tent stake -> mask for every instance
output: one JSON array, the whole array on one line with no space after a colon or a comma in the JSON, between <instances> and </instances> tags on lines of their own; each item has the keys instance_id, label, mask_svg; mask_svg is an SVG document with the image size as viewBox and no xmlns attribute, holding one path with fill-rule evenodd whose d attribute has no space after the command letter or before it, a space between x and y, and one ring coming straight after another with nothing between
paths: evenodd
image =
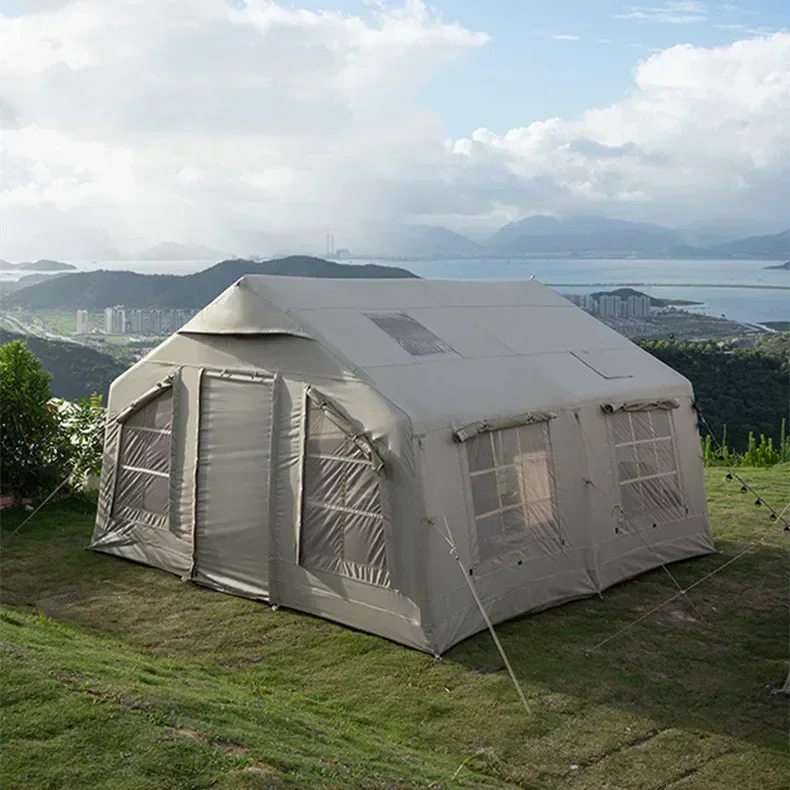
<instances>
[{"instance_id":1,"label":"tent stake","mask_svg":"<svg viewBox=\"0 0 790 790\"><path fill-rule=\"evenodd\" d=\"M530 716L534 715L530 707L507 656L473 583L470 575L464 567L458 554L454 540L446 516L442 516L447 533L445 538L450 546L450 554L456 560L493 639L520 699L525 709Z\"/></svg>"}]
</instances>

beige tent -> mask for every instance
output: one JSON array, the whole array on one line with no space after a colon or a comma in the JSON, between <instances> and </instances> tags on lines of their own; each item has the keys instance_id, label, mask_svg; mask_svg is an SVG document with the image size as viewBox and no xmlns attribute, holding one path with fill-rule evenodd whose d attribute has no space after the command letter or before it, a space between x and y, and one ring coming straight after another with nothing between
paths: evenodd
<instances>
[{"instance_id":1,"label":"beige tent","mask_svg":"<svg viewBox=\"0 0 790 790\"><path fill-rule=\"evenodd\" d=\"M713 551L692 390L687 380L538 282L467 282L419 280L349 280L248 276L235 283L179 331L112 384L103 471L93 548L168 570L201 585L319 615L436 654L486 627L463 574L468 572L493 622L592 594L661 564ZM448 526L463 570L448 552Z\"/></svg>"}]
</instances>

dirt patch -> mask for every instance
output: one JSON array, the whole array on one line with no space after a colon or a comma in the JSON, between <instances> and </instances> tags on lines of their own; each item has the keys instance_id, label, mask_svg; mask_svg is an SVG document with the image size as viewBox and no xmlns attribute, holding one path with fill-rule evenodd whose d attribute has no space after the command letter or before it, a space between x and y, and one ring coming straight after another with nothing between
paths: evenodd
<instances>
[{"instance_id":1,"label":"dirt patch","mask_svg":"<svg viewBox=\"0 0 790 790\"><path fill-rule=\"evenodd\" d=\"M250 752L250 748L236 743L214 739L190 728L182 727L174 730L178 736L201 742L223 751L230 757L239 758L245 758Z\"/></svg>"},{"instance_id":2,"label":"dirt patch","mask_svg":"<svg viewBox=\"0 0 790 790\"><path fill-rule=\"evenodd\" d=\"M205 741L205 738L198 732L194 730L186 728L177 728L175 731L177 735L195 740Z\"/></svg>"}]
</instances>

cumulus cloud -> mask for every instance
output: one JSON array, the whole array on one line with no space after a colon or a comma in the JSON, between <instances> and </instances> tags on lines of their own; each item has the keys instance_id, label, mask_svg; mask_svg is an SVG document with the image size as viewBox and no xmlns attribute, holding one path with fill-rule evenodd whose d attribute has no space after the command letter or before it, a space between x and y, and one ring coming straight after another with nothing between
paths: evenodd
<instances>
[{"instance_id":1,"label":"cumulus cloud","mask_svg":"<svg viewBox=\"0 0 790 790\"><path fill-rule=\"evenodd\" d=\"M7 258L37 255L96 258L112 246L127 252L164 240L196 241L244 253L273 236L299 234L320 250L327 226L348 233L367 222L405 220L443 223L459 228L494 224L529 213L590 211L670 221L738 212L779 216L790 201L790 35L778 34L712 49L678 46L654 55L638 65L628 97L610 107L588 110L579 121L550 119L502 132L479 129L461 139L449 140L440 120L419 102L420 88L447 63L489 43L487 34L443 21L418 0L397 6L372 4L364 16L302 9L267 0L225 5L217 0L143 0L119 5L96 0L50 0L21 17L0 20L0 112L3 120L0 254Z\"/></svg>"},{"instance_id":2,"label":"cumulus cloud","mask_svg":"<svg viewBox=\"0 0 790 790\"><path fill-rule=\"evenodd\" d=\"M645 216L646 204L652 217L679 222L686 218L740 213L788 222L787 207L790 203L790 34L777 34L770 38L741 41L727 47L712 49L678 46L653 55L637 67L630 97L609 107L588 111L580 121L548 120L498 135L483 129L455 144L455 152L471 157L494 151L526 182L537 177L550 177L559 188L548 202L551 209L565 211L581 206L609 211L619 203L619 213Z\"/></svg>"}]
</instances>

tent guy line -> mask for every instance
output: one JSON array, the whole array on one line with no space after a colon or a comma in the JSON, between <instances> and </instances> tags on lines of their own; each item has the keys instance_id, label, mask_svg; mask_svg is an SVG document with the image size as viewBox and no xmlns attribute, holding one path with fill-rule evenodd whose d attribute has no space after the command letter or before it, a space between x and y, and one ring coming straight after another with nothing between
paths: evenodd
<instances>
[{"instance_id":1,"label":"tent guy line","mask_svg":"<svg viewBox=\"0 0 790 790\"><path fill-rule=\"evenodd\" d=\"M767 530L765 534L756 541L750 544L735 556L730 559L693 583L656 606L593 647L590 652L597 650L631 629L641 622L682 596L687 596L687 593L735 562L765 542L771 536Z\"/></svg>"},{"instance_id":2,"label":"tent guy line","mask_svg":"<svg viewBox=\"0 0 790 790\"><path fill-rule=\"evenodd\" d=\"M450 554L457 563L484 620L519 696L520 700L529 716L534 715L499 638L480 598L472 580L472 574L467 572L459 555L446 516L443 516L447 536L443 535L450 548ZM438 526L432 522L438 531Z\"/></svg>"}]
</instances>

